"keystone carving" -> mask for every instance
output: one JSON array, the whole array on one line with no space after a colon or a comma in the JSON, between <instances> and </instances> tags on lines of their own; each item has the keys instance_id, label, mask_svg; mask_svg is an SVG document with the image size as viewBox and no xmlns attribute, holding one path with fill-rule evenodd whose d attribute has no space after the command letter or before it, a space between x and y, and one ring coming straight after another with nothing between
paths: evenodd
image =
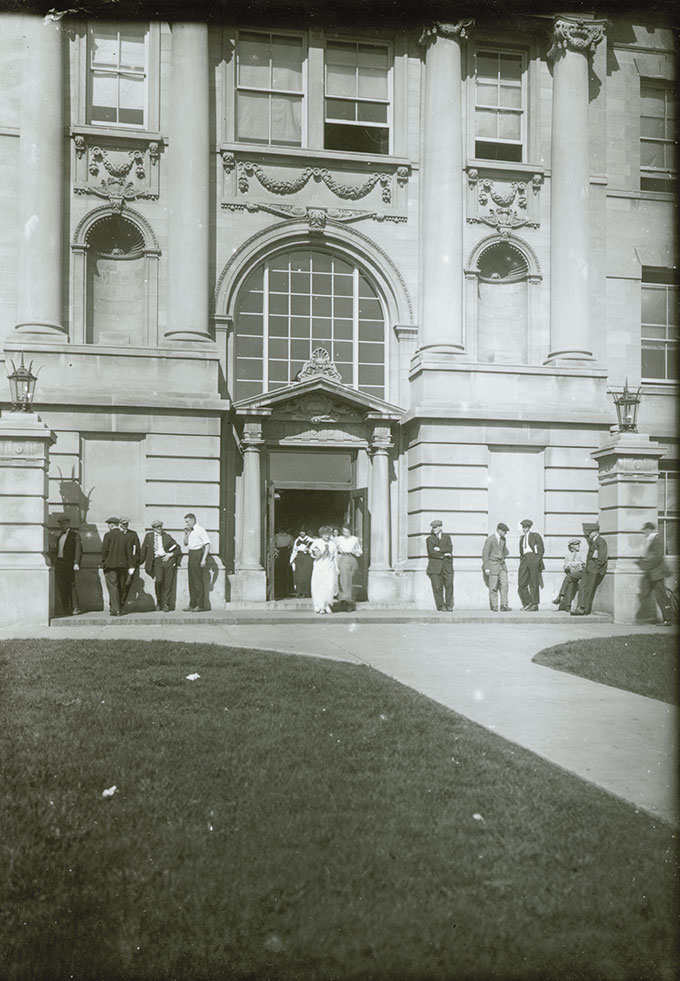
<instances>
[{"instance_id":1,"label":"keystone carving","mask_svg":"<svg viewBox=\"0 0 680 981\"><path fill-rule=\"evenodd\" d=\"M312 351L311 358L305 362L295 378L296 382L300 383L316 377L324 377L335 382L342 383L342 377L332 360L328 351L325 348L319 347Z\"/></svg>"},{"instance_id":2,"label":"keystone carving","mask_svg":"<svg viewBox=\"0 0 680 981\"><path fill-rule=\"evenodd\" d=\"M555 21L553 31L552 45L547 54L548 58L555 59L567 50L584 53L587 57L593 54L596 47L604 38L604 22L586 20L579 18L558 17Z\"/></svg>"}]
</instances>

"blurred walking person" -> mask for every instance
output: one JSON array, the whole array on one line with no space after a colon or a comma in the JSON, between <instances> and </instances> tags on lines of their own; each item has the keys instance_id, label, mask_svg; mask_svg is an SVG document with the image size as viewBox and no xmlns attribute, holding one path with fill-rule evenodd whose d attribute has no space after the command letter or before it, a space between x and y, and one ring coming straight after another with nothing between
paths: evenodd
<instances>
[{"instance_id":1,"label":"blurred walking person","mask_svg":"<svg viewBox=\"0 0 680 981\"><path fill-rule=\"evenodd\" d=\"M639 622L656 623L656 605L661 609L663 625L669 625L672 620L670 604L664 581L671 573L665 559L662 540L657 533L655 523L645 522L642 529L645 536L642 555L637 561L643 572L640 586L636 618Z\"/></svg>"}]
</instances>

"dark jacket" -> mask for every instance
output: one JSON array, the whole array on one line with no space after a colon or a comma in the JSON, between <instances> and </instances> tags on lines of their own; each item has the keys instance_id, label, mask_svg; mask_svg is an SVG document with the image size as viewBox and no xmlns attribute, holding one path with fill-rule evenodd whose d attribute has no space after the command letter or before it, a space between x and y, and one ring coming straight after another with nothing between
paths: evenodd
<instances>
[{"instance_id":1,"label":"dark jacket","mask_svg":"<svg viewBox=\"0 0 680 981\"><path fill-rule=\"evenodd\" d=\"M143 564L148 575L153 575L154 555L154 531L146 532L141 548L139 559L139 564ZM163 531L161 534L163 549L168 553L172 554L174 563L178 565L181 560L182 554L179 544L167 533Z\"/></svg>"},{"instance_id":2,"label":"dark jacket","mask_svg":"<svg viewBox=\"0 0 680 981\"><path fill-rule=\"evenodd\" d=\"M670 570L665 560L662 542L658 534L655 534L651 539L645 553L637 562L649 578L653 581L663 580L670 575Z\"/></svg>"},{"instance_id":3,"label":"dark jacket","mask_svg":"<svg viewBox=\"0 0 680 981\"><path fill-rule=\"evenodd\" d=\"M607 570L608 560L608 548L606 540L599 534L590 541L586 561L586 565L585 569L586 573L596 573L604 577Z\"/></svg>"},{"instance_id":4,"label":"dark jacket","mask_svg":"<svg viewBox=\"0 0 680 981\"><path fill-rule=\"evenodd\" d=\"M82 544L80 535L78 531L74 529L68 529L63 551L63 561L67 566L80 565L82 554ZM56 562L58 555L58 549L61 533L53 534L50 546L50 556L53 562Z\"/></svg>"},{"instance_id":5,"label":"dark jacket","mask_svg":"<svg viewBox=\"0 0 680 981\"><path fill-rule=\"evenodd\" d=\"M120 568L133 568L135 564L131 537L119 528L114 528L112 531L107 531L102 540L102 563L104 570Z\"/></svg>"},{"instance_id":6,"label":"dark jacket","mask_svg":"<svg viewBox=\"0 0 680 981\"><path fill-rule=\"evenodd\" d=\"M544 550L544 545L543 540L540 534L534 532L530 532L528 537L529 551L525 554L529 557L532 553L538 557L538 567L540 571L545 568L543 560ZM519 540L520 562L525 555L524 548L525 535L522 535Z\"/></svg>"},{"instance_id":7,"label":"dark jacket","mask_svg":"<svg viewBox=\"0 0 680 981\"><path fill-rule=\"evenodd\" d=\"M428 563L426 571L428 575L441 573L443 569L452 569L452 544L450 535L443 533L440 538L434 534L430 534L426 540L428 559Z\"/></svg>"},{"instance_id":8,"label":"dark jacket","mask_svg":"<svg viewBox=\"0 0 680 981\"><path fill-rule=\"evenodd\" d=\"M133 563L136 567L141 564L140 551L140 540L136 532L128 528L124 533L129 540L132 547Z\"/></svg>"}]
</instances>

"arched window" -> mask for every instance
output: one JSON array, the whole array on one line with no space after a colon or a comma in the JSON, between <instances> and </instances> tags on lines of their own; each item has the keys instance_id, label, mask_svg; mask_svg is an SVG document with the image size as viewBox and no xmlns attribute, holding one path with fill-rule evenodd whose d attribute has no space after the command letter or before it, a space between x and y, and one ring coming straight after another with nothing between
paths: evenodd
<instances>
[{"instance_id":1,"label":"arched window","mask_svg":"<svg viewBox=\"0 0 680 981\"><path fill-rule=\"evenodd\" d=\"M509 363L526 363L528 359L528 278L529 270L525 256L517 249L504 242L495 242L485 249L479 257L477 269L478 279L477 358L479 362Z\"/></svg>"},{"instance_id":2,"label":"arched window","mask_svg":"<svg viewBox=\"0 0 680 981\"><path fill-rule=\"evenodd\" d=\"M146 284L144 254L145 244L142 233L135 223L120 215L106 215L94 223L87 234L86 341L90 343L117 345L141 345L145 343Z\"/></svg>"},{"instance_id":3,"label":"arched window","mask_svg":"<svg viewBox=\"0 0 680 981\"><path fill-rule=\"evenodd\" d=\"M385 317L382 301L367 274L357 264L326 251L298 249L279 253L260 263L247 277L240 290L235 307L235 400L290 385L315 347L325 347L341 374L344 384L381 398L385 395L386 364Z\"/></svg>"}]
</instances>

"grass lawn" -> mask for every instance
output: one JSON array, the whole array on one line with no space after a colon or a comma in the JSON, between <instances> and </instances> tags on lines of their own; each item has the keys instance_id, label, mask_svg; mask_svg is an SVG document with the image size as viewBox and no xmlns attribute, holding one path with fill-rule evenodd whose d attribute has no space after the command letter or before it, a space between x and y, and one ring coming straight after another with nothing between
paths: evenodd
<instances>
[{"instance_id":1,"label":"grass lawn","mask_svg":"<svg viewBox=\"0 0 680 981\"><path fill-rule=\"evenodd\" d=\"M597 682L646 696L672 704L678 704L679 698L678 683L678 635L674 632L667 633L640 634L573 641L543 650L533 658L533 662Z\"/></svg>"},{"instance_id":2,"label":"grass lawn","mask_svg":"<svg viewBox=\"0 0 680 981\"><path fill-rule=\"evenodd\" d=\"M0 642L3 695L0 743L5 779L1 816L0 977L7 979L299 979L565 979L670 978L676 976L676 841L670 828L367 668L298 657L182 643L66 640Z\"/></svg>"}]
</instances>

